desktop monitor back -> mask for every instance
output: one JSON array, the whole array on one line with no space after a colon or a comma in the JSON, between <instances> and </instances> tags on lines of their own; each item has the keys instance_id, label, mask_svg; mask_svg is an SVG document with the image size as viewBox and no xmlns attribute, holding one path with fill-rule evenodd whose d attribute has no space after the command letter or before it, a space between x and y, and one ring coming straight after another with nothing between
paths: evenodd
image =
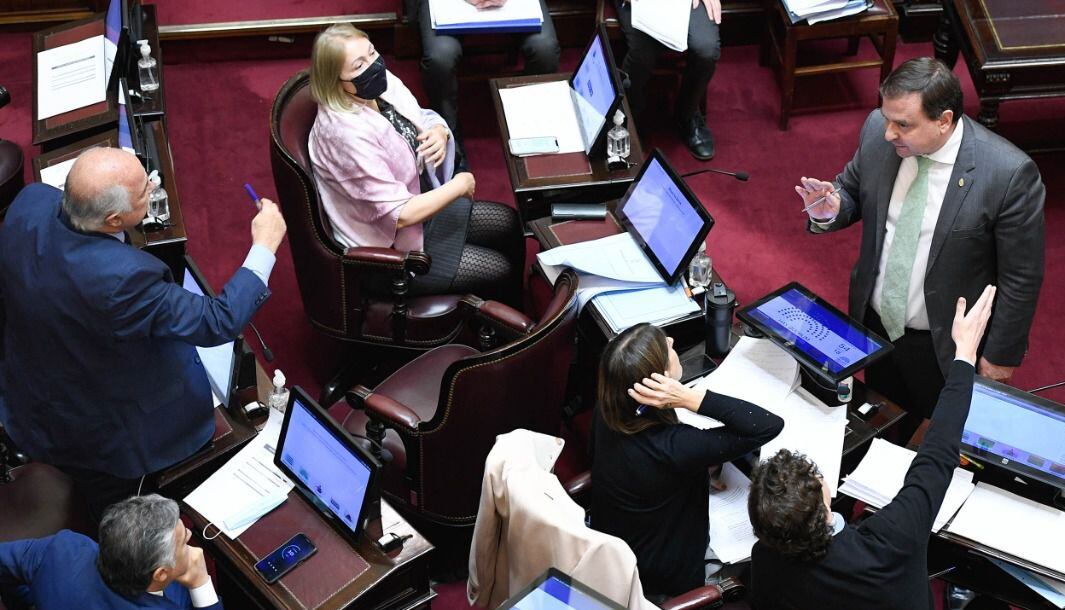
<instances>
[{"instance_id":1,"label":"desktop monitor back","mask_svg":"<svg viewBox=\"0 0 1065 610\"><path fill-rule=\"evenodd\" d=\"M573 101L578 123L585 146L585 152L589 155L605 153L606 134L613 125L613 116L616 110L622 107L622 101L624 93L614 59L609 39L604 26L600 23L588 44L582 57L569 82L572 91Z\"/></svg>"}]
</instances>

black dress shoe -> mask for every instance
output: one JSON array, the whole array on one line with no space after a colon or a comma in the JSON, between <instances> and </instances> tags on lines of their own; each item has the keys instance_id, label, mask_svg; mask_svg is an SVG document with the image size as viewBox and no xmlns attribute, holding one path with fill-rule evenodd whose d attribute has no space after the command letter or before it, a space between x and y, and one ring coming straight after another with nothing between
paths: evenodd
<instances>
[{"instance_id":1,"label":"black dress shoe","mask_svg":"<svg viewBox=\"0 0 1065 610\"><path fill-rule=\"evenodd\" d=\"M697 113L682 121L678 126L679 136L686 145L693 156L702 161L712 160L715 151L712 135L704 119L700 114Z\"/></svg>"}]
</instances>

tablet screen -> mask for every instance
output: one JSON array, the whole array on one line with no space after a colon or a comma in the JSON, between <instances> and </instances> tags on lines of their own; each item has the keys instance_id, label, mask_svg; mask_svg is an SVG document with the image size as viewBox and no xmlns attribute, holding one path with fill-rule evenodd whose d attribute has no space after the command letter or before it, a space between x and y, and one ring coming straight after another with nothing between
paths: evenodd
<instances>
[{"instance_id":1,"label":"tablet screen","mask_svg":"<svg viewBox=\"0 0 1065 610\"><path fill-rule=\"evenodd\" d=\"M641 246L667 283L672 285L683 272L688 262L713 225L713 219L678 176L671 169L660 152L655 150L645 163L631 187L616 209L624 227Z\"/></svg>"},{"instance_id":2,"label":"tablet screen","mask_svg":"<svg viewBox=\"0 0 1065 610\"><path fill-rule=\"evenodd\" d=\"M499 606L499 610L507 610L512 609L527 610L623 610L622 606L618 605L585 585L573 579L564 573L552 567L537 579Z\"/></svg>"},{"instance_id":3,"label":"tablet screen","mask_svg":"<svg viewBox=\"0 0 1065 610\"><path fill-rule=\"evenodd\" d=\"M793 283L761 299L740 312L741 319L750 323L794 355L802 363L836 382L864 367L877 357L890 351L891 343L875 335L797 283Z\"/></svg>"},{"instance_id":4,"label":"tablet screen","mask_svg":"<svg viewBox=\"0 0 1065 610\"><path fill-rule=\"evenodd\" d=\"M1017 473L1038 479L1065 490L1065 419L1065 407L1039 397L978 377L962 437L962 447L976 457L992 458L990 462Z\"/></svg>"},{"instance_id":5,"label":"tablet screen","mask_svg":"<svg viewBox=\"0 0 1065 610\"><path fill-rule=\"evenodd\" d=\"M576 94L574 97L578 121L585 146L585 152L589 155L600 134L610 118L608 114L619 97L612 73L612 63L603 42L603 36L597 31L576 70L570 82L571 87Z\"/></svg>"}]
</instances>

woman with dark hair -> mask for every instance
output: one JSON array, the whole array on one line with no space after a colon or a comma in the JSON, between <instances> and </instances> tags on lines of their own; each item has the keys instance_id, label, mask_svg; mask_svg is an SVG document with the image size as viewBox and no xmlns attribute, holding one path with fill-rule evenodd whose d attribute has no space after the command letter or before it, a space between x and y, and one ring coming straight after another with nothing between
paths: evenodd
<instances>
[{"instance_id":1,"label":"woman with dark hair","mask_svg":"<svg viewBox=\"0 0 1065 610\"><path fill-rule=\"evenodd\" d=\"M644 589L650 594L676 595L704 585L704 559L709 541L708 523L710 468L743 456L775 437L783 428L783 419L744 400L688 388L680 383L681 366L671 340L657 327L642 323L627 330L607 344L599 364L598 404L594 415L591 524L595 529L624 539L634 551ZM721 421L725 427L705 430L679 423L673 408L683 408Z\"/></svg>"},{"instance_id":2,"label":"woman with dark hair","mask_svg":"<svg viewBox=\"0 0 1065 610\"><path fill-rule=\"evenodd\" d=\"M348 24L335 24L318 35L313 45L309 91L319 107L307 146L322 205L337 241L344 247L377 247L426 251L433 259L428 274L411 279L411 294L472 293L520 307L525 248L517 212L502 204L474 200L475 178L456 161L455 145L446 122L436 113L422 107L400 79L386 69L384 60L365 33Z\"/></svg>"}]
</instances>

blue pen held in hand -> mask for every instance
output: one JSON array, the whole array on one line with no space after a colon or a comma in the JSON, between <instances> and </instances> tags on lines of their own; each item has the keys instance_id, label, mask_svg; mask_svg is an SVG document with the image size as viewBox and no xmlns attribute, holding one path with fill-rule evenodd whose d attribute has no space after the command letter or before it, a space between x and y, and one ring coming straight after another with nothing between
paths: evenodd
<instances>
[{"instance_id":1,"label":"blue pen held in hand","mask_svg":"<svg viewBox=\"0 0 1065 610\"><path fill-rule=\"evenodd\" d=\"M244 183L244 188L248 194L254 204L259 208L259 201L260 197L256 193L250 184Z\"/></svg>"}]
</instances>

